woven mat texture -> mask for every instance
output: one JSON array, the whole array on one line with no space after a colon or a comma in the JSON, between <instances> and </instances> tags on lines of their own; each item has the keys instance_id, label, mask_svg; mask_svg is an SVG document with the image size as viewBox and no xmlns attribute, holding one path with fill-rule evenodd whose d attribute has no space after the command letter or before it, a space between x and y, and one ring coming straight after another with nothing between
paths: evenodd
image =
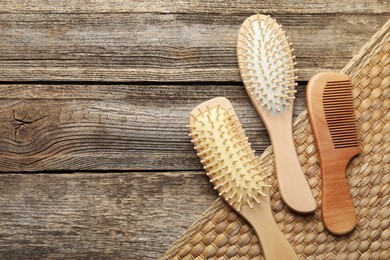
<instances>
[{"instance_id":1,"label":"woven mat texture","mask_svg":"<svg viewBox=\"0 0 390 260\"><path fill-rule=\"evenodd\" d=\"M362 152L350 162L347 171L347 179L357 216L357 227L352 233L339 237L332 236L324 230L319 208L313 215L305 216L293 213L282 203L275 178L271 176L269 180L272 184L271 197L271 204L276 222L301 259L390 259L390 173L390 85L390 19L350 62L342 71L352 77L353 93L360 136ZM166 259L263 259L260 245L254 232L248 224L220 199L217 199L209 209L179 239L161 258ZM306 110L298 116L294 124L294 134L296 147L299 159L318 204L321 204L321 182L318 159L311 129ZM274 172L272 147L268 147L261 157L268 171Z\"/></svg>"}]
</instances>

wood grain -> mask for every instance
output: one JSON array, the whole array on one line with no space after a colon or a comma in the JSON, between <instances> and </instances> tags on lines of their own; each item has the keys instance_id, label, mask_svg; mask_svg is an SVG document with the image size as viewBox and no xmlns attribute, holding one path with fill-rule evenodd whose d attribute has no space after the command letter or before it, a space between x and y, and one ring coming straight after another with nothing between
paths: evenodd
<instances>
[{"instance_id":1,"label":"wood grain","mask_svg":"<svg viewBox=\"0 0 390 260\"><path fill-rule=\"evenodd\" d=\"M47 13L45 8L41 6L34 9L44 8L42 12L4 12L0 15L0 73L2 81L95 81L136 82L140 81L173 82L208 82L212 81L223 82L239 82L240 78L237 63L235 46L239 27L248 15L244 13L238 14L177 13L142 13L122 12L119 4L119 13L91 13L87 12L69 13L65 10L59 13ZM338 70L350 60L352 56L390 16L377 6L377 14L307 14L291 14L284 12L277 12L273 15L284 27L294 44L299 79L306 81L317 72L331 70ZM17 4L14 10L20 10Z\"/></svg>"},{"instance_id":2,"label":"wood grain","mask_svg":"<svg viewBox=\"0 0 390 260\"><path fill-rule=\"evenodd\" d=\"M156 259L176 240L178 236L206 210L217 197L204 172L153 172L143 173L126 172L122 173L92 174L0 174L0 206L1 210L0 227L0 259L62 259L66 258L81 259Z\"/></svg>"},{"instance_id":3,"label":"wood grain","mask_svg":"<svg viewBox=\"0 0 390 260\"><path fill-rule=\"evenodd\" d=\"M250 102L241 83L236 58L235 46L238 29L247 16L257 12L270 14L282 24L293 42L297 58L299 80L306 81L318 71L341 69L379 27L389 19L389 1L361 0L352 2L335 0L324 2L312 0L293 0L191 1L155 0L133 1L99 0L81 2L77 0L19 1L3 0L0 6L0 189L0 259L56 259L61 258L84 259L157 259L217 197L203 171L182 171L202 169L187 135L188 131L185 126L191 109L205 100L218 96L226 96L231 100L258 155L270 144L265 129ZM304 109L304 84L300 84L294 116ZM161 169L169 172L153 172Z\"/></svg>"},{"instance_id":4,"label":"wood grain","mask_svg":"<svg viewBox=\"0 0 390 260\"><path fill-rule=\"evenodd\" d=\"M198 170L202 168L188 136L187 124L189 113L195 106L208 99L222 95L231 100L254 148L260 153L270 144L265 128L250 102L243 86L239 85L48 85L4 85L0 87L0 168L2 172L19 171L77 170ZM294 114L301 112L305 108L304 87L300 85Z\"/></svg>"},{"instance_id":5,"label":"wood grain","mask_svg":"<svg viewBox=\"0 0 390 260\"><path fill-rule=\"evenodd\" d=\"M21 1L3 0L0 13L29 13L33 12L46 13L122 13L126 12L143 13L147 12L166 13L222 13L227 14L263 12L264 13L295 13L299 14L306 13L317 13L321 14L328 13L350 13L354 14L379 13L389 12L390 5L388 1L366 0L354 0L353 3L347 1L331 0L326 1L304 0L297 1L291 0L262 0L264 1L250 0L231 1L221 0L198 1L184 0L179 1L171 0L162 1L158 0L129 1L105 0L97 0L81 3L77 0L58 1L54 0L36 0L33 5L30 1Z\"/></svg>"}]
</instances>

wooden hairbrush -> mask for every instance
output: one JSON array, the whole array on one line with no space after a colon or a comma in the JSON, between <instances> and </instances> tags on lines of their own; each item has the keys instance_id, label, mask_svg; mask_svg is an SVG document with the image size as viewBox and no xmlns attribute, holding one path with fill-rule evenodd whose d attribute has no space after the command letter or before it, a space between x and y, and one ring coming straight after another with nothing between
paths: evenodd
<instances>
[{"instance_id":1,"label":"wooden hairbrush","mask_svg":"<svg viewBox=\"0 0 390 260\"><path fill-rule=\"evenodd\" d=\"M320 73L311 78L307 87L307 107L311 125L315 139L320 161L322 189L322 201L321 205L322 213L322 218L325 228L331 233L335 235L343 235L352 231L356 224L356 220L354 208L347 184L345 175L346 167L351 158L360 153L361 149L359 145L356 119L354 111L352 91L350 77L346 75L338 73Z\"/></svg>"},{"instance_id":2,"label":"wooden hairbrush","mask_svg":"<svg viewBox=\"0 0 390 260\"><path fill-rule=\"evenodd\" d=\"M274 154L279 190L283 200L288 207L299 213L311 213L317 208L316 203L301 168L296 152L292 134L292 117L296 80L292 52L288 41L288 37L274 19L263 15L253 15L246 19L240 29L237 44L237 53L239 66L242 79L248 94L253 104L265 125L271 140Z\"/></svg>"},{"instance_id":3,"label":"wooden hairbrush","mask_svg":"<svg viewBox=\"0 0 390 260\"><path fill-rule=\"evenodd\" d=\"M189 125L192 141L210 180L219 194L232 208L252 225L261 243L264 255L267 260L294 259L298 259L296 254L291 246L278 228L272 214L268 189L271 186L266 183L266 176L261 175L262 171L259 159L255 155L236 115L231 103L225 98L220 97L205 102L196 107L190 114Z\"/></svg>"}]
</instances>

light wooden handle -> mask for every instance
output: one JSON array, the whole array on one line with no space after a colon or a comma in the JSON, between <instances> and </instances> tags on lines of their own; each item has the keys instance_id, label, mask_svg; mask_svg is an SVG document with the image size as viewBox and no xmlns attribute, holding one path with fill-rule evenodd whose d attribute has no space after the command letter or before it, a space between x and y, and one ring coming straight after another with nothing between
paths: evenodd
<instances>
[{"instance_id":1,"label":"light wooden handle","mask_svg":"<svg viewBox=\"0 0 390 260\"><path fill-rule=\"evenodd\" d=\"M252 225L261 243L263 254L266 260L289 260L298 259L297 255L291 245L287 240L284 235L279 229L273 217L270 209L268 205L260 205L260 207L251 209L249 210L253 213L246 217Z\"/></svg>"},{"instance_id":2,"label":"light wooden handle","mask_svg":"<svg viewBox=\"0 0 390 260\"><path fill-rule=\"evenodd\" d=\"M343 235L352 231L356 225L356 218L353 204L346 181L345 174L347 162L335 160L331 161L322 161L321 164L322 195L321 212L324 225L329 232L335 235Z\"/></svg>"},{"instance_id":3,"label":"light wooden handle","mask_svg":"<svg viewBox=\"0 0 390 260\"><path fill-rule=\"evenodd\" d=\"M306 214L315 211L317 206L306 179L302 171L300 163L299 163L292 136L292 132L289 127L283 129L279 129L278 134L274 136L270 135L272 143L275 160L277 178L280 192L283 200L288 207L297 212Z\"/></svg>"}]
</instances>

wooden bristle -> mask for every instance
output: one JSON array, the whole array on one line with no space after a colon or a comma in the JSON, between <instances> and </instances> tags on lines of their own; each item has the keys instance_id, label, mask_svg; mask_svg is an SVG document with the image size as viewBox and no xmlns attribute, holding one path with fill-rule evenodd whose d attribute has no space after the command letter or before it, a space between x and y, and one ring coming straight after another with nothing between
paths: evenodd
<instances>
[{"instance_id":1,"label":"wooden bristle","mask_svg":"<svg viewBox=\"0 0 390 260\"><path fill-rule=\"evenodd\" d=\"M330 131L331 137L335 148L346 148L358 146L358 132L356 124L356 119L354 109L353 99L351 85L350 81L333 81L327 83L325 87L322 100L327 124Z\"/></svg>"}]
</instances>

